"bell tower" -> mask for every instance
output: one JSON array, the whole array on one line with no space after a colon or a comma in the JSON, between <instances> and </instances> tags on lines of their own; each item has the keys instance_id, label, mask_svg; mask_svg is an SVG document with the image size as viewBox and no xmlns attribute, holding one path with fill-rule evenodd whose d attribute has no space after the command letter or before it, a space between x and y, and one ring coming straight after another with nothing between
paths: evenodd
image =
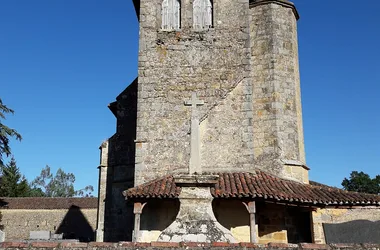
<instances>
[{"instance_id":1,"label":"bell tower","mask_svg":"<svg viewBox=\"0 0 380 250\"><path fill-rule=\"evenodd\" d=\"M190 99L193 92L206 103L199 109L202 170L207 171L242 171L253 167L253 136L251 127L252 111L252 90L250 74L249 13L249 0L234 1L228 0L141 0L135 5L139 7L140 35L139 46L138 89L135 181L137 185L168 174L187 171L190 157L190 110L183 106L183 100Z\"/></svg>"}]
</instances>

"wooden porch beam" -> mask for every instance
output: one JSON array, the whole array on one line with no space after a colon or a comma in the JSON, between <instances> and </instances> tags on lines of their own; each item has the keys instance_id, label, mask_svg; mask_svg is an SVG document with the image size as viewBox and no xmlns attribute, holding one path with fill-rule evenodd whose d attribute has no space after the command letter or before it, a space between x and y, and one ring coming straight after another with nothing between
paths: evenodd
<instances>
[{"instance_id":1,"label":"wooden porch beam","mask_svg":"<svg viewBox=\"0 0 380 250\"><path fill-rule=\"evenodd\" d=\"M132 240L133 242L137 242L138 237L140 230L140 224L141 216L144 206L148 203L135 202L134 205L134 213L135 217L134 226L134 231Z\"/></svg>"},{"instance_id":2,"label":"wooden porch beam","mask_svg":"<svg viewBox=\"0 0 380 250\"><path fill-rule=\"evenodd\" d=\"M256 228L256 219L255 221L256 208L255 201L251 201L246 203L244 201L243 203L247 209L250 215L250 239L251 243L258 243L258 240Z\"/></svg>"}]
</instances>

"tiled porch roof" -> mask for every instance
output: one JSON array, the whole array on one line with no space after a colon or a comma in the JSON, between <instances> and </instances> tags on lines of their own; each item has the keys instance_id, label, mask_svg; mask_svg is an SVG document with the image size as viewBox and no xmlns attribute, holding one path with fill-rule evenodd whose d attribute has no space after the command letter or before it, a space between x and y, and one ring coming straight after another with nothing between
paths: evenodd
<instances>
[{"instance_id":1,"label":"tiled porch roof","mask_svg":"<svg viewBox=\"0 0 380 250\"><path fill-rule=\"evenodd\" d=\"M242 172L236 173L218 173L214 175L219 175L218 181L211 189L212 196L216 198L223 198L227 199L236 198L259 198L267 200L290 203L301 203L306 205L324 206L328 205L333 206L357 206L380 205L380 196L362 193L350 192L339 189L326 186L316 186L283 179L258 170L253 173ZM166 198L178 198L182 189L175 184L174 177L171 175L141 185L124 191L124 196L129 199Z\"/></svg>"},{"instance_id":2,"label":"tiled porch roof","mask_svg":"<svg viewBox=\"0 0 380 250\"><path fill-rule=\"evenodd\" d=\"M156 179L151 181L127 190L122 193L127 199L136 198L178 198L181 191L181 188L177 186L174 181L174 177L171 175L162 178Z\"/></svg>"}]
</instances>

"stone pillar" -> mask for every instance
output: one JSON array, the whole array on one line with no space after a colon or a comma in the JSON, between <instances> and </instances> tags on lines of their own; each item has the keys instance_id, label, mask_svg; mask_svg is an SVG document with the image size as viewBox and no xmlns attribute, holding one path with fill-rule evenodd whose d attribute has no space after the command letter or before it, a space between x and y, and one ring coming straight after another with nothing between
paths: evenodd
<instances>
[{"instance_id":1,"label":"stone pillar","mask_svg":"<svg viewBox=\"0 0 380 250\"><path fill-rule=\"evenodd\" d=\"M236 242L230 231L222 226L215 218L212 208L212 202L213 198L210 191L210 186L216 183L218 176L205 176L185 175L175 177L176 185L181 186L181 193L179 197L180 201L180 210L174 222L160 234L158 241L171 242Z\"/></svg>"},{"instance_id":2,"label":"stone pillar","mask_svg":"<svg viewBox=\"0 0 380 250\"><path fill-rule=\"evenodd\" d=\"M98 167L99 171L98 194L98 207L97 220L96 237L96 241L99 242L103 242L104 240L104 231L105 209L105 202L106 196L107 180L108 158L108 140L104 142L103 142L101 146L99 147L100 151L100 166Z\"/></svg>"},{"instance_id":3,"label":"stone pillar","mask_svg":"<svg viewBox=\"0 0 380 250\"><path fill-rule=\"evenodd\" d=\"M250 242L253 243L258 243L258 239L256 227L256 221L255 217L256 209L255 202L253 201L246 203L243 202L243 203L247 209L250 215Z\"/></svg>"},{"instance_id":4,"label":"stone pillar","mask_svg":"<svg viewBox=\"0 0 380 250\"><path fill-rule=\"evenodd\" d=\"M252 0L250 4L250 28L253 89L253 106L254 152L255 166L279 176L308 184L308 170L305 166L305 156L302 117L298 52L297 23L299 16L294 4L287 0Z\"/></svg>"},{"instance_id":5,"label":"stone pillar","mask_svg":"<svg viewBox=\"0 0 380 250\"><path fill-rule=\"evenodd\" d=\"M146 204L147 203L143 203L137 202L135 203L134 204L134 213L135 217L134 226L133 238L132 240L133 242L137 242L139 237L140 229L140 224L141 216L143 209Z\"/></svg>"},{"instance_id":6,"label":"stone pillar","mask_svg":"<svg viewBox=\"0 0 380 250\"><path fill-rule=\"evenodd\" d=\"M326 244L325 234L324 232L323 223L325 223L325 222L322 218L324 209L317 209L311 212L311 222L312 238L312 242L316 244ZM327 217L331 217L329 214Z\"/></svg>"}]
</instances>

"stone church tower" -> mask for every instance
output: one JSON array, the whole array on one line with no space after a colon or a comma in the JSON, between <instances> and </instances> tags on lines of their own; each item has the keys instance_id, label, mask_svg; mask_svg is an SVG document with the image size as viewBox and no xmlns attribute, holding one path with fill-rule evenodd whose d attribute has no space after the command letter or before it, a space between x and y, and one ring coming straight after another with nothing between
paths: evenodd
<instances>
[{"instance_id":1,"label":"stone church tower","mask_svg":"<svg viewBox=\"0 0 380 250\"><path fill-rule=\"evenodd\" d=\"M133 206L125 201L122 191L171 174L185 172L189 169L191 109L183 105L184 101L191 98L193 92L206 103L199 108L200 130L200 157L202 172L215 173L254 172L259 169L281 178L304 184L308 184L308 169L305 163L304 140L303 135L297 36L297 21L299 17L295 6L287 0L133 0L140 25L138 78L126 88L109 107L117 119L117 132L101 146L101 154L97 240L112 241L131 240L133 227ZM154 212L160 209L149 208Z\"/></svg>"},{"instance_id":2,"label":"stone church tower","mask_svg":"<svg viewBox=\"0 0 380 250\"><path fill-rule=\"evenodd\" d=\"M200 99L205 100L205 105L200 107L201 133L201 161L202 169L207 172L234 171L249 171L259 167L276 175L306 183L308 182L304 153L302 123L298 58L297 25L298 14L293 4L285 0L257 1L197 0L212 4L210 12L212 24L204 26L195 24L195 6L197 1L183 0L171 0L161 1L141 0L135 3L139 11L140 23L139 62L137 101L136 155L134 184L138 185L169 173L187 171L190 154L190 109L183 105L184 100L189 99L194 91ZM178 3L178 27L164 28L163 2Z\"/></svg>"}]
</instances>

